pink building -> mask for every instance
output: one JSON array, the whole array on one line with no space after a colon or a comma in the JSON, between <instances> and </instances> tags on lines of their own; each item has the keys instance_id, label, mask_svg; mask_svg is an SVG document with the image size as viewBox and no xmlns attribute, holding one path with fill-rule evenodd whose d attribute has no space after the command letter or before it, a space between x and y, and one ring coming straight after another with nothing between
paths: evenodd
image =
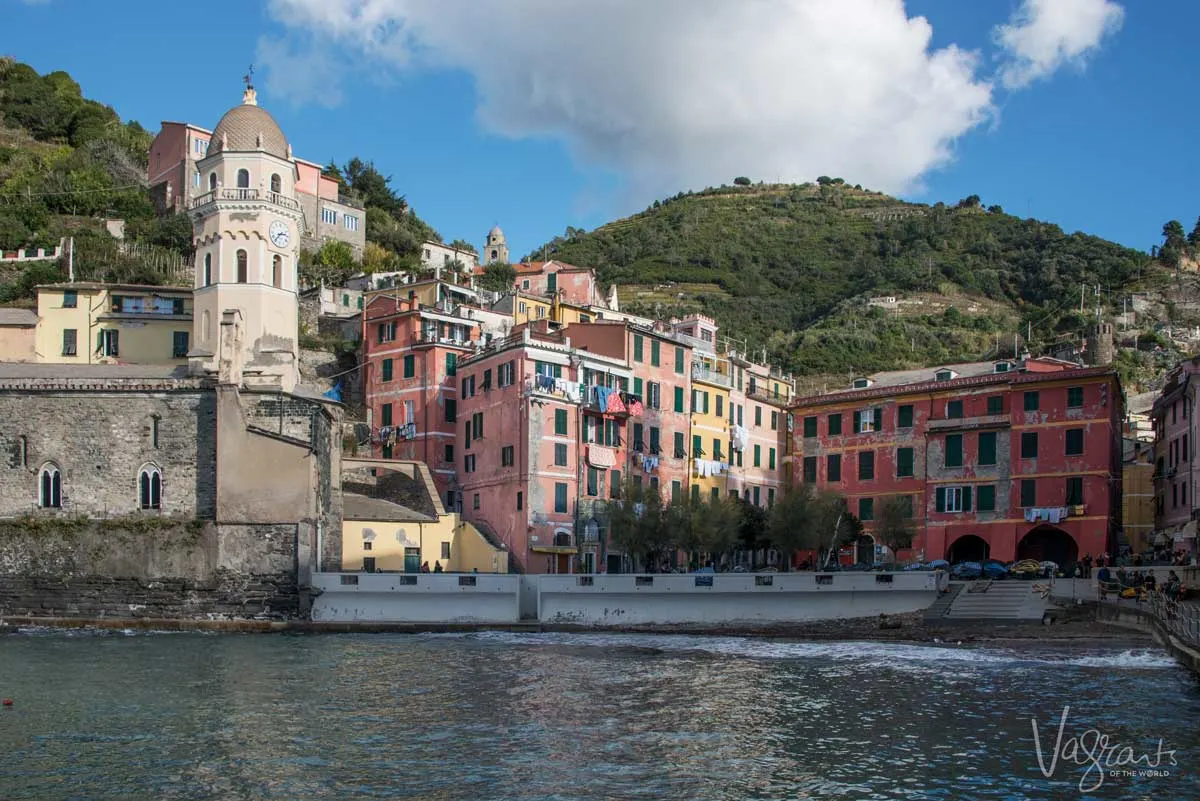
<instances>
[{"instance_id":1,"label":"pink building","mask_svg":"<svg viewBox=\"0 0 1200 801\"><path fill-rule=\"evenodd\" d=\"M366 302L362 318L362 379L372 440L373 457L423 461L429 466L438 490L448 509L455 509L459 496L456 471L456 442L459 395L458 365L472 350L480 335L477 323L422 305L417 298L394 293L377 293Z\"/></svg>"},{"instance_id":2,"label":"pink building","mask_svg":"<svg viewBox=\"0 0 1200 801\"><path fill-rule=\"evenodd\" d=\"M597 504L615 497L628 462L627 431L629 411L609 399L630 385L631 373L623 361L575 348L569 337L522 326L514 335L491 345L460 364L461 401L457 441L464 518L489 530L509 547L512 560L524 572L568 573L577 562L593 572L604 563L605 553L594 519Z\"/></svg>"},{"instance_id":3,"label":"pink building","mask_svg":"<svg viewBox=\"0 0 1200 801\"><path fill-rule=\"evenodd\" d=\"M209 191L196 165L206 155L212 131L182 122L163 121L161 129L151 145L147 173L152 199L160 214L185 210L192 199Z\"/></svg>"},{"instance_id":4,"label":"pink building","mask_svg":"<svg viewBox=\"0 0 1200 801\"><path fill-rule=\"evenodd\" d=\"M580 306L602 306L607 302L597 284L594 273L591 269L554 261L513 264L516 274L515 290L539 296L557 295L562 301ZM476 275L481 275L486 269L486 264L475 268Z\"/></svg>"},{"instance_id":5,"label":"pink building","mask_svg":"<svg viewBox=\"0 0 1200 801\"><path fill-rule=\"evenodd\" d=\"M1196 541L1196 479L1194 467L1196 447L1197 384L1200 379L1200 356L1181 363L1169 374L1165 385L1151 412L1155 435L1155 456L1154 483L1156 516L1154 529L1164 536L1161 542L1176 550L1194 552Z\"/></svg>"}]
</instances>

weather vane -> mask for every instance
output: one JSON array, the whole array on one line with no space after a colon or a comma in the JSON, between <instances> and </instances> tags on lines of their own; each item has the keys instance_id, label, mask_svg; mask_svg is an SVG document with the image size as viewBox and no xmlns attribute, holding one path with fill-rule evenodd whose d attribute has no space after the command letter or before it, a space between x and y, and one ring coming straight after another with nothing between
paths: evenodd
<instances>
[{"instance_id":1,"label":"weather vane","mask_svg":"<svg viewBox=\"0 0 1200 801\"><path fill-rule=\"evenodd\" d=\"M248 72L243 79L246 84L248 88L252 88L252 81L254 70L252 63L248 68Z\"/></svg>"}]
</instances>

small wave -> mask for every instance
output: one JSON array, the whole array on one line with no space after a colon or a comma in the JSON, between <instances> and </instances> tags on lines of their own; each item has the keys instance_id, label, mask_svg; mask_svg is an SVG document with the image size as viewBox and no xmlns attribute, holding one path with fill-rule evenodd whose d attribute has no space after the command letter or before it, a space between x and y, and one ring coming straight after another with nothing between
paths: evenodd
<instances>
[{"instance_id":1,"label":"small wave","mask_svg":"<svg viewBox=\"0 0 1200 801\"><path fill-rule=\"evenodd\" d=\"M462 635L470 639L507 645L648 649L666 653L696 652L753 659L819 659L855 662L878 668L925 670L950 663L966 667L986 668L1024 664L1052 665L1084 668L1147 669L1175 668L1178 664L1165 652L1129 650L1118 653L1094 653L1085 655L1043 651L1032 653L1014 650L971 646L928 645L864 641L830 642L793 642L734 637L587 633L530 633L487 631Z\"/></svg>"}]
</instances>

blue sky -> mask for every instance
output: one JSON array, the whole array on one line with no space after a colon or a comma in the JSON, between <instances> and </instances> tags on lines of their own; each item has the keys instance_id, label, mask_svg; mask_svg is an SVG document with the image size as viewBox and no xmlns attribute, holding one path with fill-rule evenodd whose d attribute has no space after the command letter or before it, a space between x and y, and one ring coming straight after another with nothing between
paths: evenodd
<instances>
[{"instance_id":1,"label":"blue sky","mask_svg":"<svg viewBox=\"0 0 1200 801\"><path fill-rule=\"evenodd\" d=\"M569 226L590 229L677 191L725 182L742 173L756 180L804 180L826 173L922 202L953 202L972 193L1007 209L1146 249L1158 242L1163 221L1178 217L1189 231L1199 214L1200 155L1194 141L1200 122L1194 82L1200 76L1191 39L1200 27L1200 3L1177 0L1135 4L1116 0L759 0L737 3L726 0L606 0L476 0L471 3L422 0L209 0L199 5L131 0L0 0L0 50L45 71L68 70L90 95L152 129L162 120L186 120L209 128L240 96L242 75L254 61L261 103L276 116L298 155L315 161L372 159L420 214L447 238L479 243L494 222L505 228L514 255L522 255ZM202 19L221 19L220 36L210 35Z\"/></svg>"}]
</instances>

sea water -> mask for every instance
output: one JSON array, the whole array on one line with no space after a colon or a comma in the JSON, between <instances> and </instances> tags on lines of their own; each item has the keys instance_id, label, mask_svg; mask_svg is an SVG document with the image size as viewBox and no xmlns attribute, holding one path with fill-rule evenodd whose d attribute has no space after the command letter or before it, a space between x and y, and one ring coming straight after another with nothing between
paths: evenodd
<instances>
[{"instance_id":1,"label":"sea water","mask_svg":"<svg viewBox=\"0 0 1200 801\"><path fill-rule=\"evenodd\" d=\"M0 637L0 695L14 701L0 712L0 799L802 799L1200 799L1200 694L1196 680L1161 650L1036 644L1016 648L613 634L285 635L159 634L28 630Z\"/></svg>"}]
</instances>

